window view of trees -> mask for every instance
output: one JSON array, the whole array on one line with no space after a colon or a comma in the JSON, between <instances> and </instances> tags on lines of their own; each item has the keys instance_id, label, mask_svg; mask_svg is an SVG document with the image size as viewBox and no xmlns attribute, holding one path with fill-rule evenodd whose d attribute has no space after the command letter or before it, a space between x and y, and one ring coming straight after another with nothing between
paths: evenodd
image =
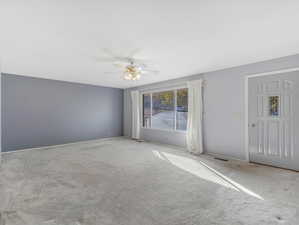
<instances>
[{"instance_id":1,"label":"window view of trees","mask_svg":"<svg viewBox=\"0 0 299 225\"><path fill-rule=\"evenodd\" d=\"M143 94L143 126L147 128L151 127L152 128L164 129L173 130L186 130L187 122L188 100L188 89L184 88L184 89L173 90L169 91L158 92L150 94Z\"/></svg>"},{"instance_id":2,"label":"window view of trees","mask_svg":"<svg viewBox=\"0 0 299 225\"><path fill-rule=\"evenodd\" d=\"M176 129L179 130L186 130L187 126L188 105L188 90L186 87L185 89L181 89L177 90L177 98L176 117Z\"/></svg>"},{"instance_id":3,"label":"window view of trees","mask_svg":"<svg viewBox=\"0 0 299 225\"><path fill-rule=\"evenodd\" d=\"M166 92L153 93L152 96L152 128L167 129L174 129L174 92L172 91L164 91Z\"/></svg>"}]
</instances>

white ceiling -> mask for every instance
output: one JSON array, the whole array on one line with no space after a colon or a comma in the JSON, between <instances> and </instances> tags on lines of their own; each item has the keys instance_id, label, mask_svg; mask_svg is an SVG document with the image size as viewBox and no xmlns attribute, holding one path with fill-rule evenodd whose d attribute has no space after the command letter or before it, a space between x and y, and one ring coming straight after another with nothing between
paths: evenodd
<instances>
[{"instance_id":1,"label":"white ceiling","mask_svg":"<svg viewBox=\"0 0 299 225\"><path fill-rule=\"evenodd\" d=\"M200 73L264 60L299 53L299 0L191 0L187 1L179 0L68 0L0 0L0 55L2 62L2 72L38 77L122 88L136 86ZM117 71L110 63L98 62L96 58L102 56L104 47L118 54L125 55L136 49L141 49L139 57L145 58L151 61L155 68L162 72L158 75L144 75L140 81L126 81L122 79L121 74L104 74L108 71Z\"/></svg>"}]
</instances>

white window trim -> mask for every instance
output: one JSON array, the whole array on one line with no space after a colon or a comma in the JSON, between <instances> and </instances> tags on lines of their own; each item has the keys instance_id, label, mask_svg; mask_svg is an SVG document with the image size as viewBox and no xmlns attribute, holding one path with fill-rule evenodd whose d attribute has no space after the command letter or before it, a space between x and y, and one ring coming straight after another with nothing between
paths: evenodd
<instances>
[{"instance_id":1,"label":"white window trim","mask_svg":"<svg viewBox=\"0 0 299 225\"><path fill-rule=\"evenodd\" d=\"M154 130L166 132L185 133L186 133L186 130L177 130L176 118L177 98L177 90L187 88L187 85L181 85L179 86L164 88L151 89L151 91L148 90L142 91L140 93L142 101L140 105L141 107L140 114L141 112L141 129L150 130ZM155 93L163 92L166 91L173 91L174 93L174 110L175 108L174 128L172 129L153 128L152 127L152 95ZM143 95L145 94L149 94L150 96L151 105L150 112L151 119L150 122L150 127L144 127L143 124Z\"/></svg>"},{"instance_id":2,"label":"white window trim","mask_svg":"<svg viewBox=\"0 0 299 225\"><path fill-rule=\"evenodd\" d=\"M149 128L141 126L141 129L148 130L153 130L166 132L177 133L186 133L186 130L173 130L169 129L155 128Z\"/></svg>"},{"instance_id":3,"label":"white window trim","mask_svg":"<svg viewBox=\"0 0 299 225\"><path fill-rule=\"evenodd\" d=\"M168 91L176 90L181 89L187 88L187 84L183 84L185 85L178 85L169 87L157 88L148 89L142 90L141 89L140 94L150 94L159 92Z\"/></svg>"}]
</instances>

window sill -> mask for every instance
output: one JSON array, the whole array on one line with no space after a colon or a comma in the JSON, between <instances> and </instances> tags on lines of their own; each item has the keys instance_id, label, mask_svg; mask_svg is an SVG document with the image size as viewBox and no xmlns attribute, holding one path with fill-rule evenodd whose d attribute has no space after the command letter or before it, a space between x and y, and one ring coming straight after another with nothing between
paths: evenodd
<instances>
[{"instance_id":1,"label":"window sill","mask_svg":"<svg viewBox=\"0 0 299 225\"><path fill-rule=\"evenodd\" d=\"M141 129L148 130L159 131L173 133L179 133L186 134L186 131L180 130L171 130L165 129L153 128L149 128L141 127Z\"/></svg>"}]
</instances>

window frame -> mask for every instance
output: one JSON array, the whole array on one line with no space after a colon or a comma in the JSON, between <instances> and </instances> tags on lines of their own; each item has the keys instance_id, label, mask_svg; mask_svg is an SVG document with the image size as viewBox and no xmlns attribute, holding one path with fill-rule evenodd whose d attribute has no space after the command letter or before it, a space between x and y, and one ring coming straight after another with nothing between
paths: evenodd
<instances>
[{"instance_id":1,"label":"window frame","mask_svg":"<svg viewBox=\"0 0 299 225\"><path fill-rule=\"evenodd\" d=\"M140 109L141 117L140 115L141 121L141 129L150 130L155 130L168 132L185 133L188 131L186 130L177 130L177 120L176 122L177 116L177 91L181 89L187 89L187 85L183 85L185 86L178 86L170 88L157 89L150 91L144 91L140 93L142 101L141 102L141 111ZM174 115L174 128L172 129L154 128L152 128L152 101L153 103L152 97L154 93L166 92L167 91L173 91L174 93ZM144 110L143 105L143 95L144 95L146 94L150 95L150 101L151 105L150 110L150 114L151 118L150 123L150 127L144 127L143 124L144 117L143 110Z\"/></svg>"}]
</instances>

